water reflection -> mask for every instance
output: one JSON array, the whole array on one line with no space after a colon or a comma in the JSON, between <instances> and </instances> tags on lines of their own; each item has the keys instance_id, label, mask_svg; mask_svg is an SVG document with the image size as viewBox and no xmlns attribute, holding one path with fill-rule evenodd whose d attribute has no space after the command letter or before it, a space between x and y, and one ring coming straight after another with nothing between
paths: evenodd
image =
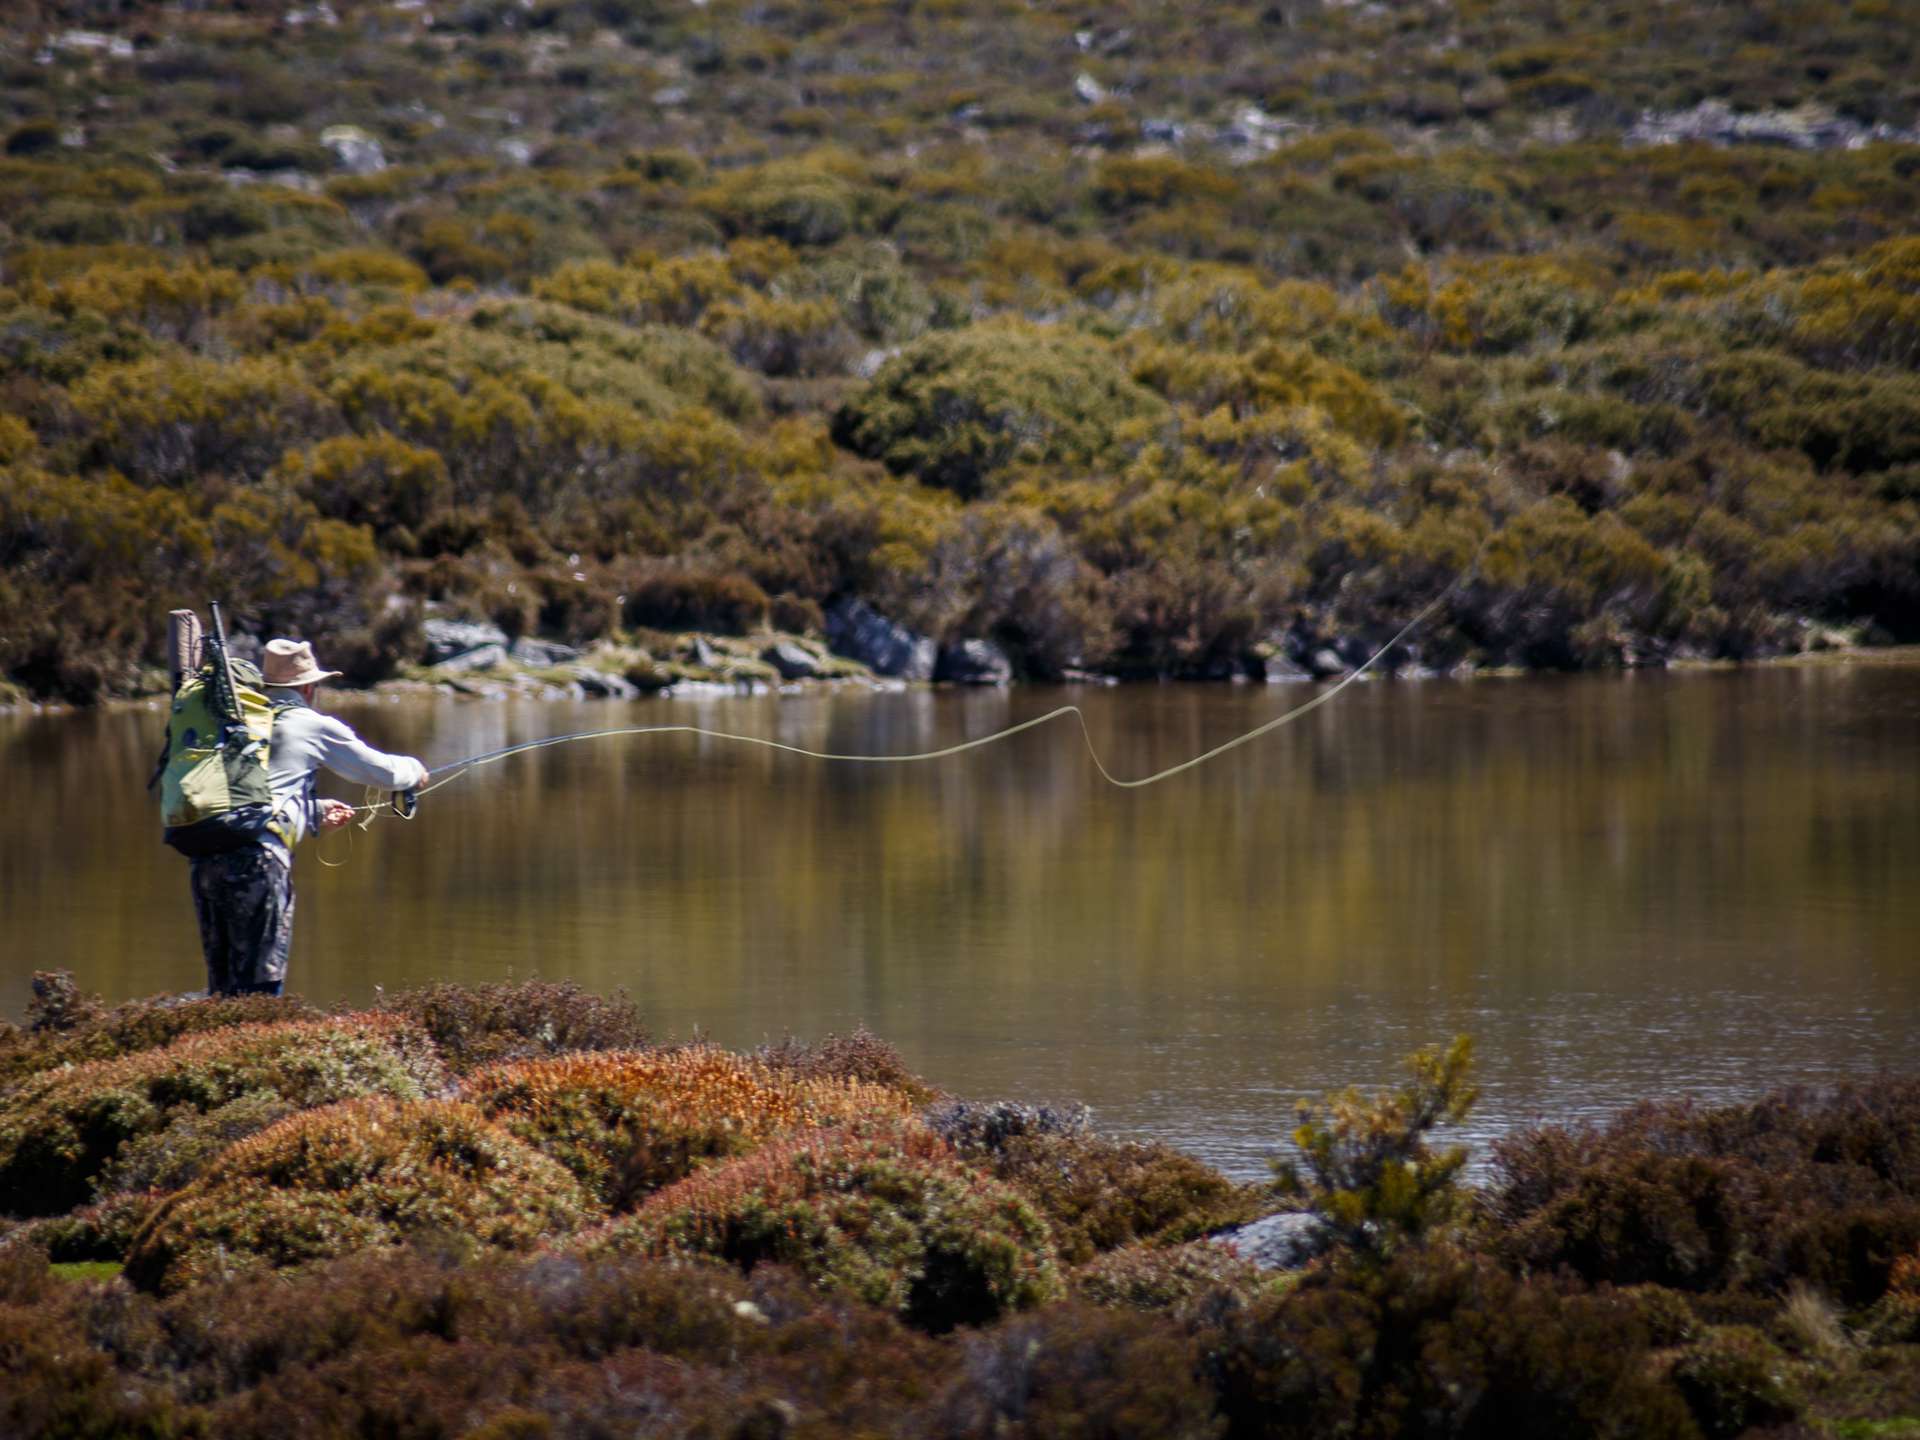
<instances>
[{"instance_id":1,"label":"water reflection","mask_svg":"<svg viewBox=\"0 0 1920 1440\"><path fill-rule=\"evenodd\" d=\"M1920 857L1920 671L1830 670L1359 687L1309 718L1202 770L1141 793L1103 787L1066 726L933 767L832 767L688 736L597 742L520 756L429 797L418 821L309 847L301 862L295 985L326 999L438 978L483 980L535 973L630 989L669 1035L701 1029L730 1044L870 1023L935 1079L963 1092L1084 1097L1112 1128L1172 1137L1245 1174L1257 1171L1299 1092L1385 1077L1404 1050L1464 1028L1480 1038L1487 1072L1481 1131L1661 1093L1729 1094L1904 1060L1920 1018L1920 903L1907 879ZM199 983L184 864L160 847L144 787L160 722L156 714L0 720L0 899L6 917L0 1003L17 1012L31 969L66 965L115 997ZM1298 702L1298 691L1170 687L568 705L447 703L363 706L353 718L376 741L441 760L563 730L676 721L743 731L817 749L866 752L935 748L1077 699L1109 767L1133 775L1177 762Z\"/></svg>"}]
</instances>

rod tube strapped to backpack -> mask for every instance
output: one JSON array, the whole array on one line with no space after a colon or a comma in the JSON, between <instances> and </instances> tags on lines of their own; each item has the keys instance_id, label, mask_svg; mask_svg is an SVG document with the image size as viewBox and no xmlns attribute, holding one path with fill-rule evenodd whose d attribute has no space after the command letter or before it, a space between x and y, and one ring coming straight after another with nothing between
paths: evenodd
<instances>
[{"instance_id":1,"label":"rod tube strapped to backpack","mask_svg":"<svg viewBox=\"0 0 1920 1440\"><path fill-rule=\"evenodd\" d=\"M223 719L238 723L243 719L238 697L223 620L218 602L210 602L212 631L208 639L208 650L213 662L213 679L216 709Z\"/></svg>"},{"instance_id":2,"label":"rod tube strapped to backpack","mask_svg":"<svg viewBox=\"0 0 1920 1440\"><path fill-rule=\"evenodd\" d=\"M203 631L197 613L190 609L177 609L169 613L168 638L169 693L177 693L188 678L199 673L204 659Z\"/></svg>"}]
</instances>

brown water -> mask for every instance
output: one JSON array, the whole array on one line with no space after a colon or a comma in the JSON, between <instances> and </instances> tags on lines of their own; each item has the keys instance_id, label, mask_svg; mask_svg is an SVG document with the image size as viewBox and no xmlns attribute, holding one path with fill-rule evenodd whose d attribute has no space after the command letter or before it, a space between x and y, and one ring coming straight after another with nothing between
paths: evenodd
<instances>
[{"instance_id":1,"label":"brown water","mask_svg":"<svg viewBox=\"0 0 1920 1440\"><path fill-rule=\"evenodd\" d=\"M512 758L428 797L416 821L308 843L300 858L293 988L326 1001L432 980L573 977L600 991L625 985L668 1037L702 1032L733 1046L870 1024L935 1081L968 1095L1085 1099L1110 1130L1169 1138L1241 1174L1259 1174L1300 1093L1387 1079L1406 1050L1466 1030L1479 1040L1485 1081L1476 1138L1540 1116L1565 1119L1655 1094L1718 1097L1914 1062L1920 1000L1920 669L1835 668L1584 679L1373 684L1202 770L1140 793L1102 787L1066 726L933 766L836 767L685 737L591 742ZM161 847L145 785L161 717L135 714L0 718L0 1010L19 1013L33 968L66 967L114 998L202 983L184 863ZM374 742L439 761L562 730L683 721L847 752L922 749L987 732L1074 698L1115 771L1141 774L1205 749L1307 697L1302 688L1166 687L566 704L366 703L345 712Z\"/></svg>"}]
</instances>

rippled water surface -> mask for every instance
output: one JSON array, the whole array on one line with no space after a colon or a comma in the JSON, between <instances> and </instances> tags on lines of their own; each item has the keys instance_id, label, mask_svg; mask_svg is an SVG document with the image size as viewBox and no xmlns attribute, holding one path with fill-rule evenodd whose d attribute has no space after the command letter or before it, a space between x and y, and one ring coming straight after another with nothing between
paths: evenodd
<instances>
[{"instance_id":1,"label":"rippled water surface","mask_svg":"<svg viewBox=\"0 0 1920 1440\"><path fill-rule=\"evenodd\" d=\"M703 1032L729 1045L871 1025L936 1082L969 1095L1085 1099L1107 1129L1169 1138L1240 1174L1257 1174L1303 1092L1390 1079L1398 1055L1464 1029L1481 1044L1485 1097L1472 1125L1478 1138L1538 1116L1564 1119L1653 1095L1723 1096L1914 1062L1920 1031L1920 669L1861 667L1622 677L1361 685L1302 721L1196 772L1142 792L1107 790L1066 725L955 760L917 767L834 767L683 736L588 743L512 758L427 798L416 821L308 843L300 857L293 988L326 1001L431 980L573 977L597 989L628 988L667 1037ZM162 723L158 712L0 719L0 1009L18 1015L33 968L67 967L114 998L202 983L184 862L162 847L145 785ZM376 743L439 761L558 731L684 721L839 751L921 750L990 731L1074 699L1116 773L1142 773L1209 747L1306 698L1301 688L1166 687L966 694L833 695L616 704L347 703L344 712Z\"/></svg>"}]
</instances>

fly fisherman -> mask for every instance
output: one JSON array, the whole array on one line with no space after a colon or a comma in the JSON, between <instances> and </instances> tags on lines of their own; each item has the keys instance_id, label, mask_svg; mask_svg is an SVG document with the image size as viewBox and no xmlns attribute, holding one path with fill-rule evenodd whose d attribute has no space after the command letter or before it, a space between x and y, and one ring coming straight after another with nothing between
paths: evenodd
<instances>
[{"instance_id":1,"label":"fly fisherman","mask_svg":"<svg viewBox=\"0 0 1920 1440\"><path fill-rule=\"evenodd\" d=\"M323 769L347 782L388 791L416 791L427 784L428 768L417 758L383 753L365 744L348 725L313 708L317 686L341 673L319 668L309 642L275 638L266 644L261 673L272 714L267 768L271 821L251 843L192 860L191 885L207 966L209 994L281 994L287 973L295 899L291 873L292 850L310 829L331 830L348 824L355 810L344 802L314 796L315 772Z\"/></svg>"}]
</instances>

